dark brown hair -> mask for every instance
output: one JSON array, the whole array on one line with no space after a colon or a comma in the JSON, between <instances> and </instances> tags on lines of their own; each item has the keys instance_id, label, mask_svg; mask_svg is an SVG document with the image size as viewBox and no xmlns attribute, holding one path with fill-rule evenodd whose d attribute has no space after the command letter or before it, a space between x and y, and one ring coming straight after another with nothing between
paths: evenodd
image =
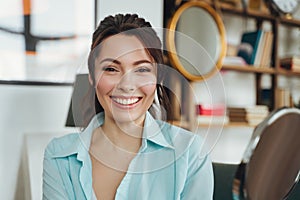
<instances>
[{"instance_id":1,"label":"dark brown hair","mask_svg":"<svg viewBox=\"0 0 300 200\"><path fill-rule=\"evenodd\" d=\"M88 59L88 65L89 73L93 83L91 86L93 91L92 91L94 98L95 112L96 114L103 111L103 109L99 102L95 93L95 60L101 50L101 43L107 38L114 35L119 34L123 34L137 37L144 46L148 53L153 58L157 65L157 83L156 85L158 97L159 102L162 107L165 116L164 119L167 119L170 112L169 104L170 105L168 96L163 85L163 78L164 76L162 68L163 67L159 67L164 64L163 57L162 46L161 42L154 29L152 28L150 23L141 18L136 14L117 14L117 15L104 18L94 32L93 35L91 47Z\"/></svg>"}]
</instances>

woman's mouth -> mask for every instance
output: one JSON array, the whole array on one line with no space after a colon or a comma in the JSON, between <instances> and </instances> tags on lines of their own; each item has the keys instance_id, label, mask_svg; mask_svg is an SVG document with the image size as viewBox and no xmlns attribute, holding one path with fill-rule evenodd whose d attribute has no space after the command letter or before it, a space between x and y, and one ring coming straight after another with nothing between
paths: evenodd
<instances>
[{"instance_id":1,"label":"woman's mouth","mask_svg":"<svg viewBox=\"0 0 300 200\"><path fill-rule=\"evenodd\" d=\"M133 105L140 101L141 97L132 97L128 98L120 97L111 97L112 100L116 103L124 106L128 106Z\"/></svg>"}]
</instances>

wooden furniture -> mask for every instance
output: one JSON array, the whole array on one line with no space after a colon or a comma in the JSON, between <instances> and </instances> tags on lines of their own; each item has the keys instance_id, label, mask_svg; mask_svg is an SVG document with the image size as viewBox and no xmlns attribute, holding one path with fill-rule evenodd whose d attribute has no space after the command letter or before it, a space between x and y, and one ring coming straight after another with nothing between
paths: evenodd
<instances>
[{"instance_id":1,"label":"wooden furniture","mask_svg":"<svg viewBox=\"0 0 300 200\"><path fill-rule=\"evenodd\" d=\"M264 90L263 85L263 75L269 75L271 80L268 97L268 106L270 111L274 110L277 104L275 95L275 91L279 88L279 77L282 76L289 78L290 77L300 77L300 72L294 72L280 68L279 52L280 46L279 39L280 41L279 31L280 27L285 27L300 28L300 20L289 18L285 18L282 16L276 16L270 13L266 12L258 11L254 11L249 9L237 8L219 3L220 2L216 0L210 2L210 4L220 15L224 16L228 16L233 19L236 18L249 20L253 20L256 26L255 29L260 29L264 28L263 24L267 23L270 25L273 36L271 58L271 67L264 67L248 65L244 66L232 65L223 65L221 70L233 71L250 74L254 74L255 78L256 100L256 105L266 104L263 94ZM175 1L178 3L176 5L173 0L165 0L164 21L164 27L168 27L169 23L176 12L181 6L188 3L184 1ZM225 125L230 127L238 125L239 126L247 126L247 124L231 124L229 125ZM208 2L210 1L203 0L203 1ZM227 28L225 23L225 30Z\"/></svg>"},{"instance_id":2,"label":"wooden furniture","mask_svg":"<svg viewBox=\"0 0 300 200\"><path fill-rule=\"evenodd\" d=\"M279 41L279 29L281 26L297 28L300 28L300 20L294 19L290 19L278 16L274 16L268 13L258 12L260 11L245 10L240 8L236 8L225 6L219 5L217 9L223 14L232 16L233 17L239 17L251 19L255 20L256 24L256 29L262 28L263 23L266 22L270 23L272 27L272 31L274 35L273 39L273 43L271 60L272 66L269 68L264 67L244 66L235 66L223 65L222 69L235 71L247 73L254 73L256 76L256 104L262 104L262 89L261 80L263 74L269 74L271 77L271 103L269 107L271 111L274 109L276 104L275 93L276 88L278 88L278 76L286 76L290 77L293 76L300 77L300 72L293 72L280 68L280 62L278 50L280 48Z\"/></svg>"}]
</instances>

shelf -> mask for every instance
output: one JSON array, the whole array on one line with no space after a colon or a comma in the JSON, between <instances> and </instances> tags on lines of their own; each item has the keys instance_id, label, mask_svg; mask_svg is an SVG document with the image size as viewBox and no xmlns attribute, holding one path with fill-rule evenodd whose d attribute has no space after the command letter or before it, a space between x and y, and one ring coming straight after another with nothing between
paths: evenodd
<instances>
[{"instance_id":1,"label":"shelf","mask_svg":"<svg viewBox=\"0 0 300 200\"><path fill-rule=\"evenodd\" d=\"M299 76L300 78L300 72L295 72L283 69L278 69L277 72L278 75L289 76Z\"/></svg>"},{"instance_id":2,"label":"shelf","mask_svg":"<svg viewBox=\"0 0 300 200\"><path fill-rule=\"evenodd\" d=\"M253 18L261 20L274 21L278 20L279 23L283 25L288 26L300 27L300 20L291 18L291 19L281 17L273 16L272 14L248 9L245 11L241 8L235 8L231 6L227 6L221 5L221 8L220 8L223 13L236 15L247 18Z\"/></svg>"},{"instance_id":3,"label":"shelf","mask_svg":"<svg viewBox=\"0 0 300 200\"><path fill-rule=\"evenodd\" d=\"M276 18L270 14L257 11L249 10L249 9L245 11L241 8L235 8L224 6L222 6L221 9L221 11L227 14L231 14L238 15L243 17L247 17L259 19L263 20L274 21L276 20Z\"/></svg>"},{"instance_id":4,"label":"shelf","mask_svg":"<svg viewBox=\"0 0 300 200\"><path fill-rule=\"evenodd\" d=\"M260 67L250 66L252 65L238 66L228 65L224 65L222 68L222 70L229 70L241 72L245 72L258 73L275 74L277 72L272 68Z\"/></svg>"},{"instance_id":5,"label":"shelf","mask_svg":"<svg viewBox=\"0 0 300 200\"><path fill-rule=\"evenodd\" d=\"M212 122L211 124L205 123L198 123L198 126L201 127L206 127L204 128L213 127L220 127L220 126L228 128L233 127L254 127L257 125L253 125L243 122L231 122L229 123L219 124L217 123L213 124ZM188 129L189 125L188 122L184 121L185 122L175 121L169 121L170 124L183 128Z\"/></svg>"},{"instance_id":6,"label":"shelf","mask_svg":"<svg viewBox=\"0 0 300 200\"><path fill-rule=\"evenodd\" d=\"M280 18L280 24L287 26L289 26L300 27L300 20L296 19L290 19L284 18Z\"/></svg>"},{"instance_id":7,"label":"shelf","mask_svg":"<svg viewBox=\"0 0 300 200\"><path fill-rule=\"evenodd\" d=\"M269 74L273 74L287 76L293 76L300 77L300 72L295 72L283 69L278 69L274 70L274 68L270 68L256 67L249 65L241 66L227 65L223 65L222 70L227 70L240 72L249 73Z\"/></svg>"},{"instance_id":8,"label":"shelf","mask_svg":"<svg viewBox=\"0 0 300 200\"><path fill-rule=\"evenodd\" d=\"M256 127L256 125L252 125L244 122L229 122L231 123L219 124L208 124L200 123L198 124L200 128L201 127L217 127L221 126L225 128L229 128L233 127L231 128L240 127L252 127L252 128Z\"/></svg>"}]
</instances>

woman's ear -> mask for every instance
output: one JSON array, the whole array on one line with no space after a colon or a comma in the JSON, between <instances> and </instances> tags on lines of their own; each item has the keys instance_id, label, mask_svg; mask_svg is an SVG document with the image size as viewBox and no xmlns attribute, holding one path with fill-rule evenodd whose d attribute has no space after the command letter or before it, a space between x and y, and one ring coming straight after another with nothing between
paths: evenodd
<instances>
[{"instance_id":1,"label":"woman's ear","mask_svg":"<svg viewBox=\"0 0 300 200\"><path fill-rule=\"evenodd\" d=\"M90 74L88 74L88 76L89 82L91 86L94 86L93 80Z\"/></svg>"}]
</instances>

